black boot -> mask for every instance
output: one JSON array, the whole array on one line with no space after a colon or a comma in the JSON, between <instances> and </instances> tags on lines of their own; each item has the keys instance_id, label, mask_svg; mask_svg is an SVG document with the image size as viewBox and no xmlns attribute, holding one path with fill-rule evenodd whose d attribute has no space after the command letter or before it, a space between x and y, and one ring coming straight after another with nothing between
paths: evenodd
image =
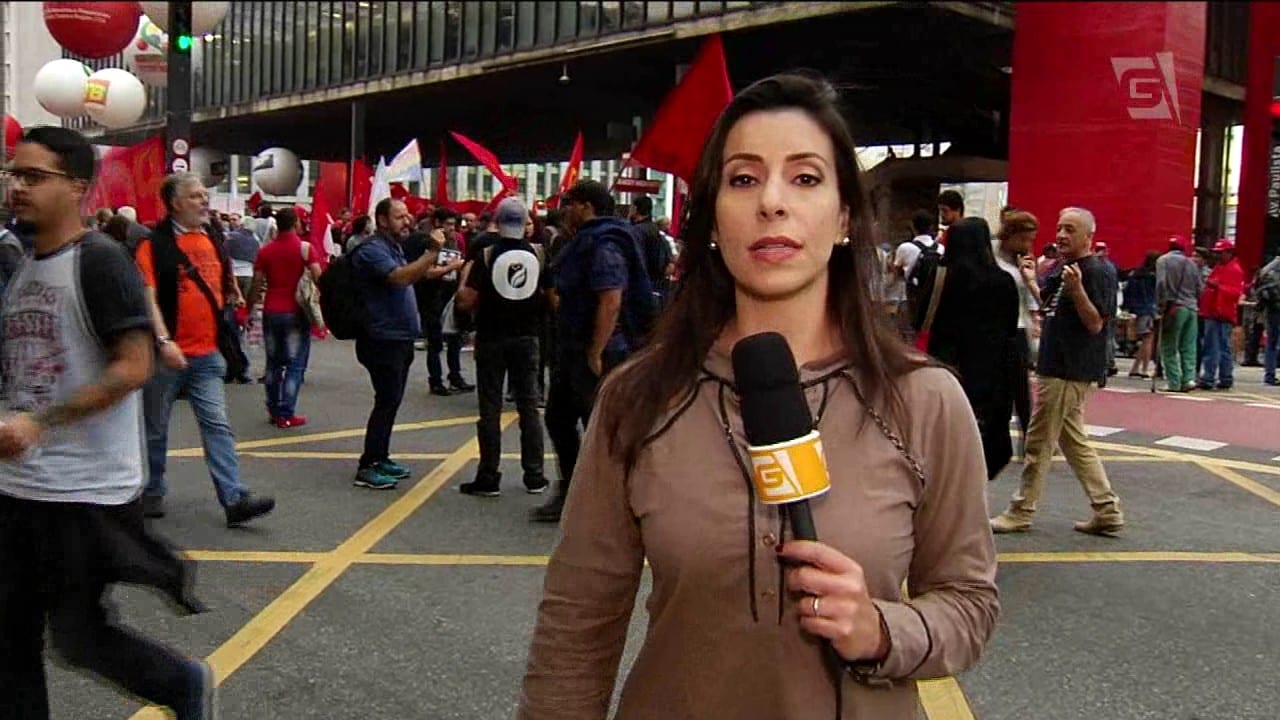
<instances>
[{"instance_id":1,"label":"black boot","mask_svg":"<svg viewBox=\"0 0 1280 720\"><path fill-rule=\"evenodd\" d=\"M559 523L565 502L565 493L568 489L563 487L546 503L531 512L531 520L535 522L546 523Z\"/></svg>"}]
</instances>

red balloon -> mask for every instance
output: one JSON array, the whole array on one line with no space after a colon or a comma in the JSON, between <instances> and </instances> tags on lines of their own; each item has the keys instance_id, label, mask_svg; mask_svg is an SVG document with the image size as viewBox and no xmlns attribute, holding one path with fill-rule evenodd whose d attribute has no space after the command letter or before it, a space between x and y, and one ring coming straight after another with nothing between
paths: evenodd
<instances>
[{"instance_id":1,"label":"red balloon","mask_svg":"<svg viewBox=\"0 0 1280 720\"><path fill-rule=\"evenodd\" d=\"M136 35L142 11L138 2L44 2L43 13L46 26L53 37L63 48L83 57L93 59L106 58L123 50Z\"/></svg>"},{"instance_id":2,"label":"red balloon","mask_svg":"<svg viewBox=\"0 0 1280 720\"><path fill-rule=\"evenodd\" d=\"M16 147L22 137L23 129L19 122L12 115L5 115L5 149L6 161L10 161L13 159Z\"/></svg>"}]
</instances>

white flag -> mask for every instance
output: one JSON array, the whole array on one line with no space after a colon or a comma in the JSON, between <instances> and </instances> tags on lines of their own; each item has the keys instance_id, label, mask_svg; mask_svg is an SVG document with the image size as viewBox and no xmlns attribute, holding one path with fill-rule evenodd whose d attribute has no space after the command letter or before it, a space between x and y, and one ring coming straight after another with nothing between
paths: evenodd
<instances>
[{"instance_id":1,"label":"white flag","mask_svg":"<svg viewBox=\"0 0 1280 720\"><path fill-rule=\"evenodd\" d=\"M416 180L421 188L423 182L422 161L417 139L412 139L403 149L397 153L387 165L387 182L404 182Z\"/></svg>"}]
</instances>

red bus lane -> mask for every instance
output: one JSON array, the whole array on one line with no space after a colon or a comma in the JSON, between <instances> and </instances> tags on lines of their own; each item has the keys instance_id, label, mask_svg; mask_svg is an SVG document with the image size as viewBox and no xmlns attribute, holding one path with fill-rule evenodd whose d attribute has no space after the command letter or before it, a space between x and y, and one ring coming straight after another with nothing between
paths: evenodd
<instances>
[{"instance_id":1,"label":"red bus lane","mask_svg":"<svg viewBox=\"0 0 1280 720\"><path fill-rule=\"evenodd\" d=\"M1101 390L1092 393L1085 407L1085 421L1091 425L1121 428L1130 431L1163 436L1175 435L1221 442L1229 445L1280 453L1280 403L1259 402L1252 404L1235 400L1215 399L1213 391L1203 391L1182 395L1142 392Z\"/></svg>"}]
</instances>

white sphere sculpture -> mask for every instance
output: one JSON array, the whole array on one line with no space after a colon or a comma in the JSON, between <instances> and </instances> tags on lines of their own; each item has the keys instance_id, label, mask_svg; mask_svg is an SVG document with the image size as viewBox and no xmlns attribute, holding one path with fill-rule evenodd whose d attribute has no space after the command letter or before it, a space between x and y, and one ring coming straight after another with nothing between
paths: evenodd
<instances>
[{"instance_id":1,"label":"white sphere sculpture","mask_svg":"<svg viewBox=\"0 0 1280 720\"><path fill-rule=\"evenodd\" d=\"M76 117L84 114L84 100L87 80L92 70L79 61L68 59L56 59L45 64L36 74L33 84L34 93L39 104L47 111L60 117Z\"/></svg>"},{"instance_id":2,"label":"white sphere sculpture","mask_svg":"<svg viewBox=\"0 0 1280 720\"><path fill-rule=\"evenodd\" d=\"M294 194L302 180L302 165L296 154L286 148L275 147L264 150L253 159L253 180L264 193L278 196Z\"/></svg>"},{"instance_id":3,"label":"white sphere sculpture","mask_svg":"<svg viewBox=\"0 0 1280 720\"><path fill-rule=\"evenodd\" d=\"M142 83L137 77L125 70L118 68L107 68L94 73L87 78L84 96L84 110L93 120L109 128L120 128L130 126L140 119L146 108L146 91Z\"/></svg>"}]
</instances>

